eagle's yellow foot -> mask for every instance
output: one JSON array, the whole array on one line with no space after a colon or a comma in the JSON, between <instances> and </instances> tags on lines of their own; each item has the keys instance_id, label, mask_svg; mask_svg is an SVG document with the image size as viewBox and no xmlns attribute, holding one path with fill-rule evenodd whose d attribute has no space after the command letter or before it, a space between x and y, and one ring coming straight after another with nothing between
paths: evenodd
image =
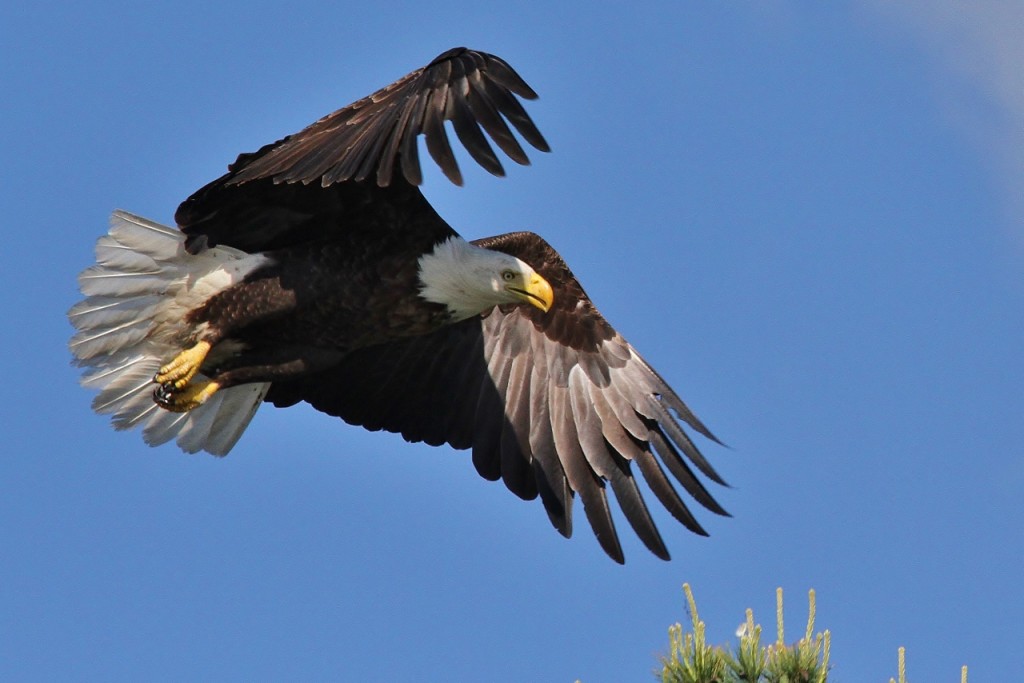
<instances>
[{"instance_id":1,"label":"eagle's yellow foot","mask_svg":"<svg viewBox=\"0 0 1024 683\"><path fill-rule=\"evenodd\" d=\"M211 343L204 341L200 341L192 347L181 352L173 360L161 367L152 380L162 386L170 383L174 390L182 390L198 371L211 348Z\"/></svg>"},{"instance_id":2,"label":"eagle's yellow foot","mask_svg":"<svg viewBox=\"0 0 1024 683\"><path fill-rule=\"evenodd\" d=\"M166 382L160 385L154 392L154 401L161 407L172 412L187 412L201 405L221 387L218 383L211 380L204 379L197 382L189 384L183 388L178 388L171 382Z\"/></svg>"}]
</instances>

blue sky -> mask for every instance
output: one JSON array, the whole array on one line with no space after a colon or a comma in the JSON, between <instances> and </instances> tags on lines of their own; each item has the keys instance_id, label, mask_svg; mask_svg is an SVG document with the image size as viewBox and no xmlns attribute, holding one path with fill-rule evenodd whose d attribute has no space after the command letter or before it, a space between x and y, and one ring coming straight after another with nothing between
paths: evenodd
<instances>
[{"instance_id":1,"label":"blue sky","mask_svg":"<svg viewBox=\"0 0 1024 683\"><path fill-rule=\"evenodd\" d=\"M1019 667L1017 632L1023 607L1024 323L1023 82L1024 11L1016 3L975 2L970 7L868 1L840 3L535 3L490 8L462 3L37 3L6 10L0 25L0 151L4 215L3 434L0 487L0 678L7 680L233 680L247 679L643 681L667 647L667 626L685 617L681 583L692 583L713 643L729 641L747 606L771 625L776 585L786 589L791 635L803 628L806 589L818 590L818 625L832 630L835 681L888 681L903 644L914 681L955 680L963 663L977 680L1003 680ZM603 312L730 447L704 449L733 487L717 494L734 518L700 517L712 536L698 539L656 512L674 560L661 563L628 536L624 568L607 559L582 523L568 542L551 529L541 508L477 477L467 455L364 432L305 408L263 409L228 459L183 455L172 446L150 449L94 414L69 362L66 311L77 298L75 279L116 207L169 223L179 202L234 159L380 87L456 44L494 52L508 60L542 96L529 110L554 149L501 180L468 168L464 189L428 172L425 192L444 217L468 238L532 228L560 250Z\"/></svg>"}]
</instances>

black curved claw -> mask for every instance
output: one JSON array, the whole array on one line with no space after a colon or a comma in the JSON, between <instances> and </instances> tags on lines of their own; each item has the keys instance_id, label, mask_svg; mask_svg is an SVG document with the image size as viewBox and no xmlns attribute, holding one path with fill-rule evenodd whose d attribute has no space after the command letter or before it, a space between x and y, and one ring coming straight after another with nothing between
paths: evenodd
<instances>
[{"instance_id":1,"label":"black curved claw","mask_svg":"<svg viewBox=\"0 0 1024 683\"><path fill-rule=\"evenodd\" d=\"M153 395L154 400L160 407L168 408L174 406L174 398L176 391L173 383L168 381L161 384L154 390Z\"/></svg>"}]
</instances>

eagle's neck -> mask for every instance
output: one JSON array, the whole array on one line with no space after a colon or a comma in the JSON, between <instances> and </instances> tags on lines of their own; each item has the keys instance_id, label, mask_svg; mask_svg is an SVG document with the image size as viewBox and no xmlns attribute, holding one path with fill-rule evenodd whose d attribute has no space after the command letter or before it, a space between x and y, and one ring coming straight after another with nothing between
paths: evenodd
<instances>
[{"instance_id":1,"label":"eagle's neck","mask_svg":"<svg viewBox=\"0 0 1024 683\"><path fill-rule=\"evenodd\" d=\"M430 302L445 305L453 321L463 320L480 314L505 301L500 284L493 275L499 271L506 255L475 246L456 235L437 244L433 250L419 258L420 297Z\"/></svg>"}]
</instances>

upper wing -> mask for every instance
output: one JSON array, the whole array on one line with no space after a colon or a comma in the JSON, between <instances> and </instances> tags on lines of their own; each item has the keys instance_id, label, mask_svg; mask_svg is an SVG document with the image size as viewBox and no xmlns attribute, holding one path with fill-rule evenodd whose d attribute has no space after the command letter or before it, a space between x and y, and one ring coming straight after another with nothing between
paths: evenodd
<instances>
[{"instance_id":1,"label":"upper wing","mask_svg":"<svg viewBox=\"0 0 1024 683\"><path fill-rule=\"evenodd\" d=\"M468 320L430 335L358 351L332 372L311 380L273 385L266 400L285 406L305 399L316 408L372 430L400 432L407 440L472 448L474 465L485 479L502 479L511 491L528 500L540 495L554 527L570 536L572 494L579 494L589 521L605 551L619 563L624 559L610 512L606 489L609 483L629 523L651 551L663 559L670 557L638 489L631 463L635 464L655 496L681 523L696 533L704 534L663 468L699 503L718 514L725 514L695 474L691 465L715 482L724 483L682 428L680 421L714 441L713 437L674 392L596 310L556 253L536 236L520 233L483 241L484 246L514 253L537 269L555 288L555 306L547 313L519 306L493 310L487 317Z\"/></svg>"},{"instance_id":2,"label":"upper wing","mask_svg":"<svg viewBox=\"0 0 1024 683\"><path fill-rule=\"evenodd\" d=\"M458 137L474 159L493 174L503 175L502 166L480 128L484 130L512 160L525 165L529 160L505 121L509 121L530 144L545 152L550 148L515 96L533 100L537 96L509 65L496 56L457 47L377 92L323 118L299 132L253 152L240 155L223 176L200 189L180 205L174 218L187 237L186 247L193 253L217 244L227 244L246 251L260 251L323 238L342 228L363 227L368 235L399 228L413 242L418 234L429 244L453 234L417 190L422 178L416 138L423 133L428 151L449 179L459 185L463 180L445 130L445 121L451 121Z\"/></svg>"},{"instance_id":3,"label":"upper wing","mask_svg":"<svg viewBox=\"0 0 1024 683\"><path fill-rule=\"evenodd\" d=\"M533 100L538 96L508 64L494 55L457 47L438 56L430 64L411 73L375 93L329 115L271 147L236 173L233 182L239 183L258 178L272 177L278 182L319 182L324 186L347 180L361 181L374 176L381 188L390 185L395 165L399 166L406 182L418 186L422 181L416 136L425 134L427 149L449 179L460 186L463 180L444 129L445 121L451 121L460 140L478 164L497 176L505 174L500 162L481 131L481 126L510 158L523 165L530 161L504 120L509 121L530 144L544 152L550 148L515 96Z\"/></svg>"}]
</instances>

